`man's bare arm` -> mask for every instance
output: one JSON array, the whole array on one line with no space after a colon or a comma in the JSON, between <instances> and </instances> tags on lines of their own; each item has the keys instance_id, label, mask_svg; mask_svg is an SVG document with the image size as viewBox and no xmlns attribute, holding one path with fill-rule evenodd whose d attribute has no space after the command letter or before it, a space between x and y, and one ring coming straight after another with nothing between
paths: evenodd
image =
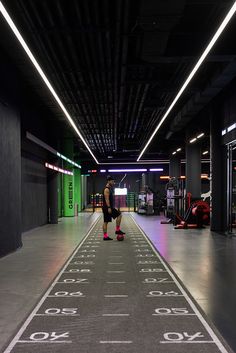
<instances>
[{"instance_id":1,"label":"man's bare arm","mask_svg":"<svg viewBox=\"0 0 236 353\"><path fill-rule=\"evenodd\" d=\"M111 207L109 198L110 192L108 188L105 188L104 193L104 195L107 207Z\"/></svg>"}]
</instances>

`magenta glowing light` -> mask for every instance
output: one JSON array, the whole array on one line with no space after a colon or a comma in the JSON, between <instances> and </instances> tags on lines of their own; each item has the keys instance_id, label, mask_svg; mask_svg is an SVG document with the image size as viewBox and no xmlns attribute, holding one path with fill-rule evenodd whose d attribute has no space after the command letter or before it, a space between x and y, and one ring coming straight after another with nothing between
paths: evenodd
<instances>
[{"instance_id":1,"label":"magenta glowing light","mask_svg":"<svg viewBox=\"0 0 236 353\"><path fill-rule=\"evenodd\" d=\"M147 172L147 169L111 169L107 171L112 173L115 172L115 173L118 172L116 173L123 172Z\"/></svg>"}]
</instances>

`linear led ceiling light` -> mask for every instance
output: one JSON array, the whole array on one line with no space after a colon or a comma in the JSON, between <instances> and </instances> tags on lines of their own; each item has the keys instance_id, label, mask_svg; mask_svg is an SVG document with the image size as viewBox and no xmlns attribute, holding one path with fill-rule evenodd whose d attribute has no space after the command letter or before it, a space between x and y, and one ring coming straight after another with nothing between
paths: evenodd
<instances>
[{"instance_id":1,"label":"linear led ceiling light","mask_svg":"<svg viewBox=\"0 0 236 353\"><path fill-rule=\"evenodd\" d=\"M139 161L142 156L154 137L161 126L166 119L173 108L192 79L206 57L209 53L219 37L224 30L230 20L235 13L236 9L236 1L235 1L221 24L211 40L204 51L192 70L181 88L165 113L157 126L148 141L138 157L137 161Z\"/></svg>"},{"instance_id":2,"label":"linear led ceiling light","mask_svg":"<svg viewBox=\"0 0 236 353\"><path fill-rule=\"evenodd\" d=\"M195 140L196 142L198 138L199 139L205 135L206 134L202 133L198 135L194 138L189 141L191 143L195 142Z\"/></svg>"},{"instance_id":3,"label":"linear led ceiling light","mask_svg":"<svg viewBox=\"0 0 236 353\"><path fill-rule=\"evenodd\" d=\"M36 69L46 85L57 102L67 119L77 134L83 142L86 147L96 162L98 164L99 164L98 160L96 158L85 140L68 112L57 94L46 76L28 46L20 33L14 23L10 16L3 5L1 1L0 2L0 11L8 24L14 33L18 40L30 59Z\"/></svg>"},{"instance_id":4,"label":"linear led ceiling light","mask_svg":"<svg viewBox=\"0 0 236 353\"><path fill-rule=\"evenodd\" d=\"M66 170L60 168L51 164L47 163L45 163L45 167L59 172L65 174L69 175L73 175L73 172Z\"/></svg>"},{"instance_id":5,"label":"linear led ceiling light","mask_svg":"<svg viewBox=\"0 0 236 353\"><path fill-rule=\"evenodd\" d=\"M158 171L156 172L163 171L163 168L152 168L148 170L152 172Z\"/></svg>"},{"instance_id":6,"label":"linear led ceiling light","mask_svg":"<svg viewBox=\"0 0 236 353\"><path fill-rule=\"evenodd\" d=\"M119 172L117 173L122 172L147 172L147 169L111 169L107 171L110 172Z\"/></svg>"},{"instance_id":7,"label":"linear led ceiling light","mask_svg":"<svg viewBox=\"0 0 236 353\"><path fill-rule=\"evenodd\" d=\"M172 155L175 155L176 153L181 151L181 148L178 148L176 151L172 152Z\"/></svg>"},{"instance_id":8,"label":"linear led ceiling light","mask_svg":"<svg viewBox=\"0 0 236 353\"><path fill-rule=\"evenodd\" d=\"M201 154L205 155L209 153L208 151L205 151Z\"/></svg>"},{"instance_id":9,"label":"linear led ceiling light","mask_svg":"<svg viewBox=\"0 0 236 353\"><path fill-rule=\"evenodd\" d=\"M227 132L229 132L236 128L236 123L233 124L229 127L227 128Z\"/></svg>"},{"instance_id":10,"label":"linear led ceiling light","mask_svg":"<svg viewBox=\"0 0 236 353\"><path fill-rule=\"evenodd\" d=\"M161 159L157 160L142 160L142 162L136 162L138 161L132 162L110 162L112 163L101 162L98 164L103 165L104 165L104 168L107 164L108 166L115 165L132 165L143 166L145 164L153 164L151 165L160 164L168 164L169 162L169 158L168 160L166 159L164 160Z\"/></svg>"},{"instance_id":11,"label":"linear led ceiling light","mask_svg":"<svg viewBox=\"0 0 236 353\"><path fill-rule=\"evenodd\" d=\"M231 131L235 129L236 127L236 123L232 124L232 125L228 127L223 130L222 131L222 136Z\"/></svg>"}]
</instances>

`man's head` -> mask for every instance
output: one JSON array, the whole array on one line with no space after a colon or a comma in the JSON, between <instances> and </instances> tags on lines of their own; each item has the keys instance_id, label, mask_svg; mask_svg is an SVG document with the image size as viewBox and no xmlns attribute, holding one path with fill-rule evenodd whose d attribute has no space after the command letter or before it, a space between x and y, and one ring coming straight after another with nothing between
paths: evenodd
<instances>
[{"instance_id":1,"label":"man's head","mask_svg":"<svg viewBox=\"0 0 236 353\"><path fill-rule=\"evenodd\" d=\"M115 183L115 181L113 177L111 176L107 176L107 183L111 186L113 186Z\"/></svg>"}]
</instances>

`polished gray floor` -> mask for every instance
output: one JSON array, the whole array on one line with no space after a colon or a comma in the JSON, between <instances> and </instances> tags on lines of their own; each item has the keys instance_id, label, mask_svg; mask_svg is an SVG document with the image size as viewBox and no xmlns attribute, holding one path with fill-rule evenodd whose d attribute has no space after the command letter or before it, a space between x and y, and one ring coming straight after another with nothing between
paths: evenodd
<instances>
[{"instance_id":1,"label":"polished gray floor","mask_svg":"<svg viewBox=\"0 0 236 353\"><path fill-rule=\"evenodd\" d=\"M235 350L236 344L234 335L235 321L235 304L236 286L235 265L235 240L212 234L207 229L201 230L174 230L171 225L161 225L159 217L153 216L147 217L133 214L134 218L143 229L159 251L176 273L198 303L226 340ZM72 252L100 214L80 214L78 218L63 219L58 225L47 225L23 235L24 247L20 250L0 260L0 278L1 284L0 295L0 351L4 347L39 300ZM114 224L109 226L111 231Z\"/></svg>"},{"instance_id":2,"label":"polished gray floor","mask_svg":"<svg viewBox=\"0 0 236 353\"><path fill-rule=\"evenodd\" d=\"M235 333L236 321L236 238L228 238L213 232L210 232L208 228L204 229L188 230L175 230L172 225L164 225L160 224L160 217L151 216L147 217L134 214L134 217L153 243L160 253L165 259L189 291L208 317L214 324L235 352L236 350L236 337Z\"/></svg>"}]
</instances>

